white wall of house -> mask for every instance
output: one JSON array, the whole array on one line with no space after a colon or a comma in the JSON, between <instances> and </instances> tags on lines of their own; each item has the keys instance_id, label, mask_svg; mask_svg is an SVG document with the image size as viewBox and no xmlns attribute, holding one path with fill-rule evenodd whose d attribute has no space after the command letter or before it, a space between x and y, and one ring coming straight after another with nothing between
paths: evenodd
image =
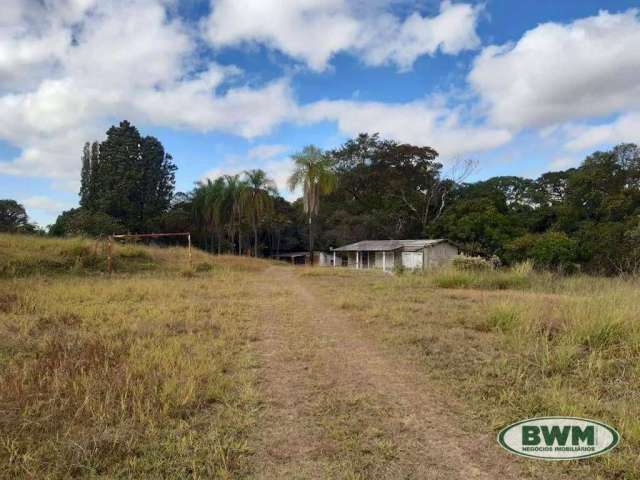
<instances>
[{"instance_id":1,"label":"white wall of house","mask_svg":"<svg viewBox=\"0 0 640 480\"><path fill-rule=\"evenodd\" d=\"M422 269L423 263L423 252L424 251L420 250L415 252L401 252L401 258L403 267L410 269Z\"/></svg>"},{"instance_id":2,"label":"white wall of house","mask_svg":"<svg viewBox=\"0 0 640 480\"><path fill-rule=\"evenodd\" d=\"M318 252L314 254L314 261L317 265L322 266L333 266L333 254L328 254L324 252ZM341 257L337 256L335 260L339 263Z\"/></svg>"},{"instance_id":3,"label":"white wall of house","mask_svg":"<svg viewBox=\"0 0 640 480\"><path fill-rule=\"evenodd\" d=\"M403 252L399 249L395 251L387 251L386 253L381 251L371 251L367 252L367 261L364 260L363 252L341 252L336 255L336 260L337 266L343 266L342 260L344 256L347 260L347 266L354 268L357 266L356 259L358 256L360 264L360 268L372 268L383 269L383 255L384 257L384 265L387 271L392 271L396 265L401 265L408 269L419 269L435 267L442 265L450 261L454 256L458 254L458 248L447 242L443 242L434 245L428 246L421 250L414 252ZM330 265L333 258L332 254L324 256L325 265Z\"/></svg>"}]
</instances>

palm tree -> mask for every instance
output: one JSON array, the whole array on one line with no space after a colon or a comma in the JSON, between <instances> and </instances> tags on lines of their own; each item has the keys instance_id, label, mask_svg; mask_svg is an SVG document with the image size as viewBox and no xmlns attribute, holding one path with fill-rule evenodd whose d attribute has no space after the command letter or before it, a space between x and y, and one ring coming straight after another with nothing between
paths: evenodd
<instances>
[{"instance_id":1,"label":"palm tree","mask_svg":"<svg viewBox=\"0 0 640 480\"><path fill-rule=\"evenodd\" d=\"M245 194L246 184L240 180L239 175L224 175L224 181L225 187L223 200L221 205L225 223L230 236L232 245L236 232L238 236L238 254L242 255L242 232L243 222L245 218Z\"/></svg>"},{"instance_id":2,"label":"palm tree","mask_svg":"<svg viewBox=\"0 0 640 480\"><path fill-rule=\"evenodd\" d=\"M221 209L224 196L224 191L225 187L223 178L219 178L214 181L207 179L206 181L196 183L193 196L193 210L196 223L203 226L203 230L209 235L210 245L209 251L213 251L214 233L217 237L217 246L218 254L221 253L222 213ZM205 248L206 250L207 237L205 237Z\"/></svg>"},{"instance_id":3,"label":"palm tree","mask_svg":"<svg viewBox=\"0 0 640 480\"><path fill-rule=\"evenodd\" d=\"M313 218L318 215L321 195L330 193L335 187L336 181L336 177L331 168L331 163L329 157L323 153L320 149L312 145L304 147L302 151L292 156L294 164L294 170L288 181L288 186L291 191L295 190L300 184L303 188L303 200L304 210L308 217L309 231L309 248L311 260L313 266L313 246L314 242L313 229Z\"/></svg>"},{"instance_id":4,"label":"palm tree","mask_svg":"<svg viewBox=\"0 0 640 480\"><path fill-rule=\"evenodd\" d=\"M273 205L272 195L277 194L275 182L267 176L267 174L260 169L249 170L244 172L246 186L244 203L246 212L250 219L254 237L254 256L258 257L258 226L263 219L264 215L272 209Z\"/></svg>"}]
</instances>

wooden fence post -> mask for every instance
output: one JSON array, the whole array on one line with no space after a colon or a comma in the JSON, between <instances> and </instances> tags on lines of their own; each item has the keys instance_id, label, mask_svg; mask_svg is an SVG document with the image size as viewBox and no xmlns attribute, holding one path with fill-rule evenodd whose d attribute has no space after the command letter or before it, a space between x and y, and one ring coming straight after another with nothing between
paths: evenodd
<instances>
[{"instance_id":1,"label":"wooden fence post","mask_svg":"<svg viewBox=\"0 0 640 480\"><path fill-rule=\"evenodd\" d=\"M188 235L188 247L189 265L190 269L194 268L193 267L192 262L192 256L191 239L190 232Z\"/></svg>"}]
</instances>

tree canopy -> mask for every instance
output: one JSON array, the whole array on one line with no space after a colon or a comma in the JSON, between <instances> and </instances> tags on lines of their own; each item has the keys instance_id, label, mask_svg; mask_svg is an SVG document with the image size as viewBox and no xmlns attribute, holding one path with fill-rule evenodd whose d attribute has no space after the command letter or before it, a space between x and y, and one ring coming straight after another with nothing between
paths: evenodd
<instances>
[{"instance_id":1,"label":"tree canopy","mask_svg":"<svg viewBox=\"0 0 640 480\"><path fill-rule=\"evenodd\" d=\"M93 235L123 231L191 231L196 245L213 252L251 253L256 256L309 248L325 249L364 239L446 237L475 254L501 257L507 264L529 259L546 268L612 273L640 271L640 149L635 144L620 144L610 150L591 153L578 167L561 171L547 172L534 179L512 176L500 176L474 182L466 181L476 164L469 160L444 168L434 148L400 143L364 133L327 152L310 145L292 156L293 170L288 182L291 189L302 188L302 198L291 203L281 197L266 172L258 169L197 182L192 191L173 194L175 165L157 138L141 136L137 129L125 121L109 129L105 141L85 144L82 153L80 208L63 213L50 231L55 234L85 233ZM4 210L16 212L12 225L27 222L15 204Z\"/></svg>"},{"instance_id":2,"label":"tree canopy","mask_svg":"<svg viewBox=\"0 0 640 480\"><path fill-rule=\"evenodd\" d=\"M31 233L36 230L34 225L30 224L27 213L23 205L11 199L0 199L0 232L19 233Z\"/></svg>"}]
</instances>

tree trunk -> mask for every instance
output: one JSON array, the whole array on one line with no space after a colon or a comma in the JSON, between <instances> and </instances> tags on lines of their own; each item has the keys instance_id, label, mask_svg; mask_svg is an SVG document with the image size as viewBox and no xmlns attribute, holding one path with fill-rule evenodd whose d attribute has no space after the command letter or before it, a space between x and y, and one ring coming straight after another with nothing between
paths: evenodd
<instances>
[{"instance_id":1,"label":"tree trunk","mask_svg":"<svg viewBox=\"0 0 640 480\"><path fill-rule=\"evenodd\" d=\"M258 258L258 235L256 222L255 219L253 223L254 239L254 257Z\"/></svg>"},{"instance_id":2,"label":"tree trunk","mask_svg":"<svg viewBox=\"0 0 640 480\"><path fill-rule=\"evenodd\" d=\"M217 233L217 254L220 255L221 253L221 235L219 231Z\"/></svg>"},{"instance_id":3,"label":"tree trunk","mask_svg":"<svg viewBox=\"0 0 640 480\"><path fill-rule=\"evenodd\" d=\"M238 232L238 253L241 257L242 255L242 236L241 229L239 229Z\"/></svg>"},{"instance_id":4,"label":"tree trunk","mask_svg":"<svg viewBox=\"0 0 640 480\"><path fill-rule=\"evenodd\" d=\"M310 265L313 266L314 264L314 258L313 252L314 244L313 229L312 218L313 217L309 216L309 239L310 261Z\"/></svg>"}]
</instances>

